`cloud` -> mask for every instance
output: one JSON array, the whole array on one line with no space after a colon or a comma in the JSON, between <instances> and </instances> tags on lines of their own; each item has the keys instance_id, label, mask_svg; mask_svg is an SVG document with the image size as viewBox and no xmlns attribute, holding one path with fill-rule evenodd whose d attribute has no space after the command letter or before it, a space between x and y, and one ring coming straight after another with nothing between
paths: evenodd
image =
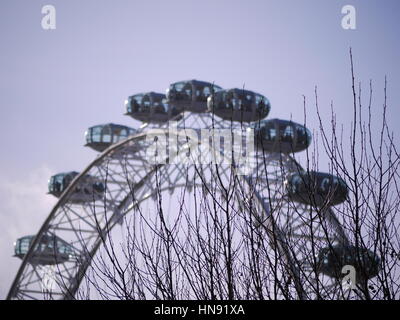
<instances>
[{"instance_id":1,"label":"cloud","mask_svg":"<svg viewBox=\"0 0 400 320\"><path fill-rule=\"evenodd\" d=\"M0 174L0 215L2 222L0 229L0 298L5 298L21 262L18 258L12 257L13 253L13 244L17 238L26 235L36 233L50 212L56 202L55 198L47 194L46 185L48 178L55 172L45 165L29 172L31 173L23 179L13 180Z\"/></svg>"}]
</instances>

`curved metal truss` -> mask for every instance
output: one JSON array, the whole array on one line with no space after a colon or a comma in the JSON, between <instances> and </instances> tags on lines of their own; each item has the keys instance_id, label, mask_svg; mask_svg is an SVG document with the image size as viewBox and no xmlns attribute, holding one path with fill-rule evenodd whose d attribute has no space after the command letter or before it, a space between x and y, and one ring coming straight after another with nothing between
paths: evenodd
<instances>
[{"instance_id":1,"label":"curved metal truss","mask_svg":"<svg viewBox=\"0 0 400 320\"><path fill-rule=\"evenodd\" d=\"M195 188L214 198L216 190L221 194L231 215L226 218L232 222L232 249L235 256L232 270L244 278L253 272L252 264L266 265L261 274L257 275L260 283L258 293L252 292L245 286L236 289L234 297L239 298L311 299L320 297L341 298L344 294L339 282L317 274L315 256L319 248L336 243L348 243L347 237L330 207L318 209L292 202L286 196L284 181L287 175L303 168L289 155L253 150L253 170L245 175L238 174L238 167L228 164L198 164L182 160L194 151L199 155L211 157L221 151L213 145L198 144L199 129L226 129L243 131L247 129L245 124L220 120L207 113L202 114L184 113L174 127L167 124L156 127L145 125L140 129L140 133L112 146L99 155L69 186L44 222L24 259L8 294L8 299L75 299L82 281L96 254L115 225L121 222L128 213L137 214L137 209L147 200L154 201L163 190L173 193L180 187L192 192ZM35 248L43 235L55 235L70 244L74 251L69 261L51 266L44 266L30 263ZM80 202L70 201L75 189L86 175L94 176L105 185L104 197ZM177 147L165 157L164 164L150 161L149 152L161 140L153 139L164 132L169 138L172 134L177 137ZM190 283L180 296L174 297L184 299L199 298L196 294L196 284ZM181 279L185 278L184 262L174 271ZM258 238L258 248L249 250L254 243L248 240L255 234ZM249 251L257 253L256 261L247 255ZM183 236L184 232L177 231L176 237ZM206 228L204 220L202 226Z\"/></svg>"}]
</instances>

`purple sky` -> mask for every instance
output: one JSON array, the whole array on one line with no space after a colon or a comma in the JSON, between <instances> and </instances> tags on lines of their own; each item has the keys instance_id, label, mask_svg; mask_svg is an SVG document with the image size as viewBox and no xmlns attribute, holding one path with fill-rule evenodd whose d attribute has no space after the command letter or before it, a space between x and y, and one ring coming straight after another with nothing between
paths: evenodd
<instances>
[{"instance_id":1,"label":"purple sky","mask_svg":"<svg viewBox=\"0 0 400 320\"><path fill-rule=\"evenodd\" d=\"M331 0L283 0L237 1L205 0L199 1L79 0L0 0L0 110L2 146L0 173L0 213L2 220L0 231L0 299L5 296L20 263L18 259L12 258L14 238L36 232L56 201L47 194L47 180L51 174L64 171L84 169L96 156L96 152L84 147L84 129L95 124L111 122L137 127L140 123L124 115L124 100L128 95L143 91L165 91L169 83L192 78L211 81L225 88L242 86L266 95L272 103L270 118L291 118L299 122L303 121L302 94L310 100L309 109L313 110L314 85L318 85L321 110L328 113L333 99L338 122L349 124L349 111L352 105L348 54L349 46L353 47L357 75L367 92L369 79L374 80L374 123L377 124L381 111L384 76L388 76L390 118L389 123L399 138L400 93L399 40L400 2L396 0ZM41 7L47 4L53 4L57 11L57 30L46 31L41 28ZM341 26L341 7L347 4L354 5L357 11L357 30L344 30ZM311 130L318 128L314 112L309 111L307 123ZM320 168L327 168L322 161Z\"/></svg>"}]
</instances>

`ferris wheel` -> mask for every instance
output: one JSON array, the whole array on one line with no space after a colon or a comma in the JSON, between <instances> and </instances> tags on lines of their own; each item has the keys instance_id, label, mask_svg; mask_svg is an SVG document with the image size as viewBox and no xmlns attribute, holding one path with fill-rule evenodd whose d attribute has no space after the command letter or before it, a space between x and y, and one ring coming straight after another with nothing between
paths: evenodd
<instances>
[{"instance_id":1,"label":"ferris wheel","mask_svg":"<svg viewBox=\"0 0 400 320\"><path fill-rule=\"evenodd\" d=\"M131 215L135 221L133 241L136 247L131 249L143 257L136 261L143 262L152 251L144 246L143 237L157 237L157 230L162 227L154 210L143 211L145 204L160 206L169 221L163 223L173 237L176 246L171 252L175 266L171 268L169 281L180 287L176 299L199 299L198 288L210 280L209 275L198 276L202 271L189 262L188 250L197 246L205 239L216 241L207 231L213 211L224 213L214 219L220 219L220 234L229 236L220 242L228 241L231 254L230 277L238 280L235 289L226 293L223 288L215 289L216 295L201 297L206 298L235 298L312 299L324 297L338 299L357 294L357 290L347 291L341 287L341 270L344 265L357 265L352 245L332 207L345 201L347 196L347 185L341 178L330 174L304 170L293 156L309 147L311 140L311 133L305 126L289 121L277 119L266 119L271 107L267 98L260 94L242 89L225 90L211 83L193 80L172 83L166 95L153 92L132 95L126 101L126 114L142 122L142 127L135 129L111 123L89 128L86 133L86 145L101 153L81 172L68 172L55 175L49 180L49 193L57 197L58 201L36 235L22 237L15 242L15 254L22 262L8 295L7 299L77 299L85 279L96 258L96 254L106 243L112 229ZM161 294L154 294L151 281L147 282L144 268L137 267L135 271L145 289L130 298L166 298ZM378 272L379 259L366 250L361 253L367 267L363 278L372 279ZM165 198L181 195L183 189L187 205L182 215L183 204L167 207L162 206L161 195ZM226 273L227 269L216 256L214 263L215 272ZM201 210L209 200L215 204L219 205L212 210ZM248 279L253 278L256 269L259 285L249 284ZM197 226L197 242L193 240L193 225ZM228 149L229 143L236 141L237 150ZM250 250L249 246L256 243L259 247ZM209 245L201 253L212 251ZM256 258L248 255L257 251ZM160 257L158 268L164 263ZM153 254L164 255L163 250Z\"/></svg>"}]
</instances>

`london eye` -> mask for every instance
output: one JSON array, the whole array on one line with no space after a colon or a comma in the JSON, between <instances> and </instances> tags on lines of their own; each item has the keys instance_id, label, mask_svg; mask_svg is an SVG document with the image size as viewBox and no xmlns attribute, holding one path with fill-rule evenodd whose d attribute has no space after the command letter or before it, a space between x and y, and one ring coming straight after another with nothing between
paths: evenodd
<instances>
[{"instance_id":1,"label":"london eye","mask_svg":"<svg viewBox=\"0 0 400 320\"><path fill-rule=\"evenodd\" d=\"M170 197L180 195L183 189L189 205L184 219L178 213L178 205L162 208L169 220L174 239L182 246L172 252L176 264L170 270L170 281L179 289L176 299L199 299L199 288L210 281L208 276L197 279L195 270L185 253L191 241L191 225L198 225L198 246L207 236L208 215L199 216L198 191L204 195L203 203L214 197L218 197L221 208L228 208L224 223L233 229L222 230L220 234L228 234L233 257L230 271L215 258L215 272L228 273L228 277L239 279L235 290L215 289L216 295L201 298L264 299L314 299L324 297L342 299L350 296L357 297L359 291L343 292L341 278L343 265L354 265L367 282L379 273L379 257L367 250L356 250L335 212L335 207L347 199L347 185L343 178L332 174L307 170L295 159L295 155L306 150L312 142L311 132L302 124L280 119L267 119L272 105L265 95L245 89L224 89L210 82L191 80L172 83L165 94L149 92L130 95L125 102L126 114L144 123L137 129L111 123L93 126L86 131L86 146L99 153L82 172L67 172L56 174L50 178L48 193L57 198L57 202L37 233L15 240L15 256L23 260L8 294L8 299L76 299L96 256L113 228L130 215L139 220L146 216L149 221L139 235L133 235L138 254L145 251L138 242L140 237L155 237L158 222L140 209L147 203L157 206L161 194ZM133 299L166 297L153 294L156 283L146 282L146 272L138 266L136 271L146 284L146 290L131 295ZM215 132L226 132L239 141L239 151L225 153L222 146L228 139L212 139ZM249 256L248 246L251 236L256 234L258 247L250 252L258 252L257 257ZM255 143L244 151L241 149L252 133ZM192 156L212 161L190 161ZM145 263L143 255L136 263ZM246 157L245 161L237 161L237 157ZM205 132L209 133L205 140L201 134ZM258 278L257 284L247 280ZM211 243L204 251L213 249ZM261 273L254 276L254 269Z\"/></svg>"}]
</instances>

